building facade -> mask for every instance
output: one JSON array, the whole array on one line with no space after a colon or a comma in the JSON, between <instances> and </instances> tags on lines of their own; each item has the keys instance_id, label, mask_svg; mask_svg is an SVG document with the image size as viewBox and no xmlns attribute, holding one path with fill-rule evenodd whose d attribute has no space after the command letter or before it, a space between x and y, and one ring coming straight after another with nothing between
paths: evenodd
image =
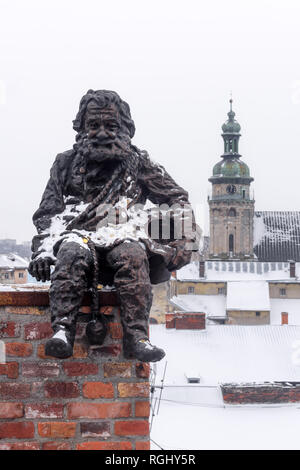
<instances>
[{"instance_id":1,"label":"building facade","mask_svg":"<svg viewBox=\"0 0 300 470\"><path fill-rule=\"evenodd\" d=\"M28 281L28 261L25 259L15 254L10 254L6 255L1 253L0 258L0 284L26 284Z\"/></svg>"}]
</instances>

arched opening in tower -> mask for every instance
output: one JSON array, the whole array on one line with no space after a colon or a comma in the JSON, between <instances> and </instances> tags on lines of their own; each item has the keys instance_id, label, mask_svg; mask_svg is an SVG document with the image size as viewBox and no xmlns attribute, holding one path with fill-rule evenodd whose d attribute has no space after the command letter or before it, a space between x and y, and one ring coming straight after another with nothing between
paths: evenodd
<instances>
[{"instance_id":1,"label":"arched opening in tower","mask_svg":"<svg viewBox=\"0 0 300 470\"><path fill-rule=\"evenodd\" d=\"M234 250L234 236L235 235L231 234L229 236L229 252L232 252L233 254Z\"/></svg>"}]
</instances>

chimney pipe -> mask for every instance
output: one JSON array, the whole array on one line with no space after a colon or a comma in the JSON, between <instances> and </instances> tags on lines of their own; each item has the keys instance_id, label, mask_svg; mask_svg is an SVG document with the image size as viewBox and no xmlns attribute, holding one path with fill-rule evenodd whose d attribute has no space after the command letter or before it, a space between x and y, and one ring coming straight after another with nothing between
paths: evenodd
<instances>
[{"instance_id":1,"label":"chimney pipe","mask_svg":"<svg viewBox=\"0 0 300 470\"><path fill-rule=\"evenodd\" d=\"M201 278L205 278L205 261L200 261L199 266L199 277Z\"/></svg>"},{"instance_id":2,"label":"chimney pipe","mask_svg":"<svg viewBox=\"0 0 300 470\"><path fill-rule=\"evenodd\" d=\"M290 261L290 278L295 278L296 276L296 272L294 271L296 271L295 267L296 268L295 262L294 261Z\"/></svg>"}]
</instances>

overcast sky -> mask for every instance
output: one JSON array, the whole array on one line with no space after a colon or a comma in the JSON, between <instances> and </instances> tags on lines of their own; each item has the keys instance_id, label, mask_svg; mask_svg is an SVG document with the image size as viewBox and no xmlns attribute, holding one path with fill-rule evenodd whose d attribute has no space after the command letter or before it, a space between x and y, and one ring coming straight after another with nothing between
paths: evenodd
<instances>
[{"instance_id":1,"label":"overcast sky","mask_svg":"<svg viewBox=\"0 0 300 470\"><path fill-rule=\"evenodd\" d=\"M75 134L71 126L81 97L89 88L116 90L130 106L137 130L133 142L142 149L147 149L151 157L162 164L178 183L188 190L194 206L205 208L212 169L223 151L221 126L228 116L230 91L233 96L233 108L241 125L240 154L251 170L257 210L299 210L300 104L300 0L246 0L240 1L202 0L108 0L0 0L0 140L1 174L0 190L1 238L16 238L20 241L31 239L35 231L31 218L38 206L56 154L72 147Z\"/></svg>"}]
</instances>

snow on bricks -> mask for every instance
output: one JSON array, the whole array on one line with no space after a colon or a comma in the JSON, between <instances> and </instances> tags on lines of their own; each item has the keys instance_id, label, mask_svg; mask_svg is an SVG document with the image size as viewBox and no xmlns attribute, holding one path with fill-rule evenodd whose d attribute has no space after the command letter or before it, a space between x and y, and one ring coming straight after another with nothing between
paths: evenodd
<instances>
[{"instance_id":1,"label":"snow on bricks","mask_svg":"<svg viewBox=\"0 0 300 470\"><path fill-rule=\"evenodd\" d=\"M27 341L31 341L43 339L50 337L53 333L50 322L35 322L33 323L29 323L25 325L24 330L24 339Z\"/></svg>"},{"instance_id":2,"label":"snow on bricks","mask_svg":"<svg viewBox=\"0 0 300 470\"><path fill-rule=\"evenodd\" d=\"M52 333L48 303L48 291L36 292L0 292L0 340L6 344L6 363L0 364L0 450L136 450L149 449L149 379L150 369L149 364L124 359L122 341L123 334L117 300L112 298L113 306L106 306L100 298L101 311L109 316L108 333L104 343L98 347L89 347L85 332L86 325L90 318L89 300L83 305L78 324L73 356L65 360L60 360L45 355L45 343Z\"/></svg>"},{"instance_id":3,"label":"snow on bricks","mask_svg":"<svg viewBox=\"0 0 300 470\"><path fill-rule=\"evenodd\" d=\"M20 333L21 329L19 324L15 322L11 321L1 321L0 324L0 339L3 338L15 338L20 337Z\"/></svg>"},{"instance_id":4,"label":"snow on bricks","mask_svg":"<svg viewBox=\"0 0 300 470\"><path fill-rule=\"evenodd\" d=\"M197 329L201 330L206 328L205 313L185 313L183 314L178 312L176 313L166 314L166 328L168 329L172 328L179 329Z\"/></svg>"},{"instance_id":5,"label":"snow on bricks","mask_svg":"<svg viewBox=\"0 0 300 470\"><path fill-rule=\"evenodd\" d=\"M252 404L267 403L271 404L290 403L300 403L300 383L292 382L275 382L273 383L263 383L241 384L222 384L221 387L224 402L230 404Z\"/></svg>"}]
</instances>

